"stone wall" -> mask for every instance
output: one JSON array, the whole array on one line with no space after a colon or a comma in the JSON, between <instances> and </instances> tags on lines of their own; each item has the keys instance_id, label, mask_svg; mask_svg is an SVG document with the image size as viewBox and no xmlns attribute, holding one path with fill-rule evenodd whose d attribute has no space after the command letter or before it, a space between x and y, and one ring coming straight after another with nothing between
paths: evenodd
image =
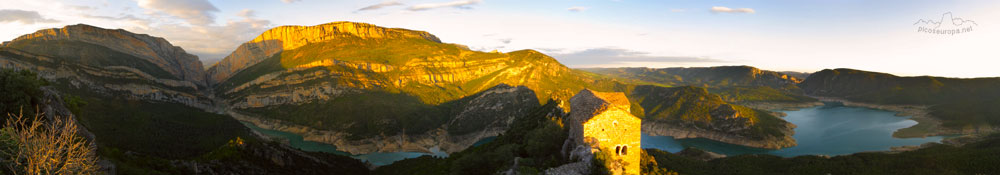
<instances>
[{"instance_id":1,"label":"stone wall","mask_svg":"<svg viewBox=\"0 0 1000 175\"><path fill-rule=\"evenodd\" d=\"M614 161L608 161L607 168L615 174L640 174L641 126L642 120L630 114L629 102L624 93L603 93L585 89L571 98L570 126L570 140L577 145L583 145L591 148L591 153L603 152L611 154Z\"/></svg>"}]
</instances>

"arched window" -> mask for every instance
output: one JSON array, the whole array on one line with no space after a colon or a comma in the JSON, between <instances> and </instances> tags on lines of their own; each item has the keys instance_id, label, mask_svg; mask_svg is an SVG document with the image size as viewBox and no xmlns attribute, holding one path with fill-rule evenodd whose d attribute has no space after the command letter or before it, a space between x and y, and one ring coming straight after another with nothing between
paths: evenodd
<instances>
[{"instance_id":1,"label":"arched window","mask_svg":"<svg viewBox=\"0 0 1000 175\"><path fill-rule=\"evenodd\" d=\"M627 155L627 144L626 146L622 146L621 153L621 155Z\"/></svg>"},{"instance_id":2,"label":"arched window","mask_svg":"<svg viewBox=\"0 0 1000 175\"><path fill-rule=\"evenodd\" d=\"M616 153L617 155L621 155L621 151L620 153L621 149L621 146L616 146Z\"/></svg>"}]
</instances>

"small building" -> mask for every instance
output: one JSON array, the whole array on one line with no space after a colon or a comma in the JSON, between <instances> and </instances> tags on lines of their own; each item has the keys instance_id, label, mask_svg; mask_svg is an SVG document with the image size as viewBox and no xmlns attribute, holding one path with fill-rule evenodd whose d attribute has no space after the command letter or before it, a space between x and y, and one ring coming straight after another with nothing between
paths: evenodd
<instances>
[{"instance_id":1,"label":"small building","mask_svg":"<svg viewBox=\"0 0 1000 175\"><path fill-rule=\"evenodd\" d=\"M630 113L630 103L624 93L618 92L601 92L585 89L578 93L570 99L569 132L569 138L568 143L572 143L577 148L590 148L589 153L594 154L600 151L612 154L615 161L606 166L615 174L640 174L641 128L641 120Z\"/></svg>"}]
</instances>

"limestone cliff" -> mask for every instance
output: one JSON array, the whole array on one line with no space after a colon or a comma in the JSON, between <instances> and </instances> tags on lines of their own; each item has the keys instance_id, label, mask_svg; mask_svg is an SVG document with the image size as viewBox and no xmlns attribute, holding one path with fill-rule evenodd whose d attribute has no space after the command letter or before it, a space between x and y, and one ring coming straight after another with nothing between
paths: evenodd
<instances>
[{"instance_id":1,"label":"limestone cliff","mask_svg":"<svg viewBox=\"0 0 1000 175\"><path fill-rule=\"evenodd\" d=\"M83 24L79 24L58 28L40 30L34 33L21 36L5 44L4 47L10 47L19 48L18 45L48 41L77 41L106 47L112 50L135 56L150 62L173 75L179 80L188 81L198 85L205 86L205 73L200 61L197 56L185 52L182 48L172 45L165 39L142 34L136 34L121 29L113 30L101 28ZM51 49L45 49L35 50L22 48L22 50L41 54L56 51ZM56 56L79 54L71 51L57 51L59 55L51 55Z\"/></svg>"},{"instance_id":2,"label":"limestone cliff","mask_svg":"<svg viewBox=\"0 0 1000 175\"><path fill-rule=\"evenodd\" d=\"M136 100L177 103L192 107L209 110L213 108L214 104L205 90L204 72L197 57L186 53L182 48L171 45L165 39L142 34L135 34L121 29L115 30L105 29L81 24L52 29L46 29L19 37L0 48L0 68L21 69L34 71L44 78L54 82L54 86L60 91L73 91L78 95L82 93L98 95L108 98L120 98Z\"/></svg>"},{"instance_id":3,"label":"limestone cliff","mask_svg":"<svg viewBox=\"0 0 1000 175\"><path fill-rule=\"evenodd\" d=\"M386 28L364 23L342 22L335 22L313 26L283 26L274 28L266 31L254 39L240 46L228 56L208 69L208 73L210 82L217 83L224 81L234 74L248 67L258 63L271 56L287 50L292 50L313 43L317 43L345 38L378 39L389 39L412 38L429 40L435 42L441 42L437 37L426 32L394 28Z\"/></svg>"}]
</instances>

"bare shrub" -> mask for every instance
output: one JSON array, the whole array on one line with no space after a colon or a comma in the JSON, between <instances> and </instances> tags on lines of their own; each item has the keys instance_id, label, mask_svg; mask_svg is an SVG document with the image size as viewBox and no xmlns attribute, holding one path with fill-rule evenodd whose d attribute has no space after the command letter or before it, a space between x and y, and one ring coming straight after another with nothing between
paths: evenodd
<instances>
[{"instance_id":1,"label":"bare shrub","mask_svg":"<svg viewBox=\"0 0 1000 175\"><path fill-rule=\"evenodd\" d=\"M8 171L15 174L97 174L98 168L95 147L77 134L78 129L74 119L68 118L63 120L55 119L50 121L42 120L43 116L37 112L35 117L24 117L20 115L10 115L0 132L0 153Z\"/></svg>"}]
</instances>

